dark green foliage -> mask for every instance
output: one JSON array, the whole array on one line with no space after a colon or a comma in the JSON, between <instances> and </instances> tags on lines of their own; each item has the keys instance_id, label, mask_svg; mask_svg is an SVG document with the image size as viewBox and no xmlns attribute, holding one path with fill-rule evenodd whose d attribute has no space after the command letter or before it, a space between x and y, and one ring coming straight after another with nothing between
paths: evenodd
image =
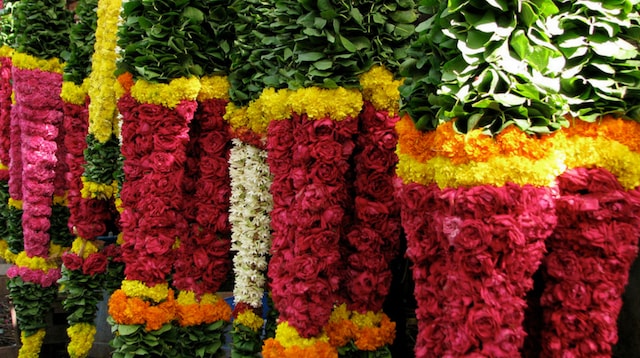
<instances>
[{"instance_id":1,"label":"dark green foliage","mask_svg":"<svg viewBox=\"0 0 640 358\"><path fill-rule=\"evenodd\" d=\"M76 10L77 22L71 27L70 32L69 57L64 70L64 80L73 82L77 85L81 85L84 79L88 77L91 71L91 58L94 51L95 37L95 33L97 26L97 8L98 0L82 0L78 2Z\"/></svg>"},{"instance_id":2,"label":"dark green foliage","mask_svg":"<svg viewBox=\"0 0 640 358\"><path fill-rule=\"evenodd\" d=\"M66 9L66 1L62 0L21 0L14 3L13 17L14 16L15 49L20 52L28 54L39 58L48 59L56 57L61 57L66 60L62 55L69 49L69 37L73 14Z\"/></svg>"}]
</instances>

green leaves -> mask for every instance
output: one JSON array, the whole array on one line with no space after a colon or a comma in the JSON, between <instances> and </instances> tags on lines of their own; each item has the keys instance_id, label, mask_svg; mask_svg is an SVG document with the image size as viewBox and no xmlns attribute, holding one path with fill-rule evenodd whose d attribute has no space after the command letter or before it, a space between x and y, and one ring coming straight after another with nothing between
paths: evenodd
<instances>
[{"instance_id":1,"label":"green leaves","mask_svg":"<svg viewBox=\"0 0 640 358\"><path fill-rule=\"evenodd\" d=\"M96 11L98 0L83 0L78 2L76 13L77 21L71 26L70 32L69 56L65 66L63 76L64 80L73 82L77 85L81 85L84 79L88 77L91 71L91 57L94 51L95 37L95 32L97 25L97 15Z\"/></svg>"},{"instance_id":2,"label":"green leaves","mask_svg":"<svg viewBox=\"0 0 640 358\"><path fill-rule=\"evenodd\" d=\"M418 15L413 0L400 0L396 2L378 1L356 1L346 2L330 0L314 1L301 1L281 0L273 2L245 1L238 0L231 6L237 11L240 22L236 24L236 42L232 57L232 71L230 76L232 100L242 105L258 97L264 88L269 87L294 89L311 86L328 87L332 88L336 86L355 87L359 85L358 76L369 70L372 65L379 63L394 71L398 69L400 62L405 56L409 41L413 35Z\"/></svg>"},{"instance_id":3,"label":"green leaves","mask_svg":"<svg viewBox=\"0 0 640 358\"><path fill-rule=\"evenodd\" d=\"M157 330L147 332L144 325L123 325L117 324L110 316L106 319L111 326L111 330L115 338L109 343L114 350L111 356L115 358L152 357L180 357L175 347L178 343L177 334L177 328L170 324L166 324Z\"/></svg>"},{"instance_id":4,"label":"green leaves","mask_svg":"<svg viewBox=\"0 0 640 358\"><path fill-rule=\"evenodd\" d=\"M124 4L123 11L124 24L120 27L118 44L125 50L118 69L119 72L129 71L149 81L156 82L168 82L173 78L221 74L227 74L230 64L229 54L234 40L233 25L235 21L235 13L228 6L229 2L221 0L207 0L199 2L159 0L149 1L133 0Z\"/></svg>"},{"instance_id":5,"label":"green leaves","mask_svg":"<svg viewBox=\"0 0 640 358\"><path fill-rule=\"evenodd\" d=\"M427 1L420 9L426 19L416 27L417 37L400 72L408 78L400 89L403 100L402 108L416 121L416 126L423 131L433 129L440 123L457 118L456 127L463 132L479 128L493 135L512 123L530 133L546 133L567 125L564 115L569 113L591 121L595 116L610 112L636 113L638 106L639 76L638 40L640 33L637 2L618 0L595 2L588 1L514 0L496 0L485 2L474 0L450 0L447 4Z\"/></svg>"},{"instance_id":6,"label":"green leaves","mask_svg":"<svg viewBox=\"0 0 640 358\"><path fill-rule=\"evenodd\" d=\"M26 53L39 58L48 59L55 57L59 57L66 52L69 46L69 29L72 22L72 13L66 9L66 2L57 0L40 0L36 1L28 0L14 1L13 16L14 20L15 48L20 52Z\"/></svg>"},{"instance_id":7,"label":"green leaves","mask_svg":"<svg viewBox=\"0 0 640 358\"><path fill-rule=\"evenodd\" d=\"M224 357L224 352L220 349L225 341L225 330L229 324L228 322L221 320L208 324L202 324L197 326L181 327L173 327L177 332L178 341L176 348L180 357L196 357L200 358L209 357Z\"/></svg>"},{"instance_id":8,"label":"green leaves","mask_svg":"<svg viewBox=\"0 0 640 358\"><path fill-rule=\"evenodd\" d=\"M23 281L20 277L10 278L7 284L16 314L19 329L28 336L34 334L39 330L47 327L46 318L51 309L51 303L56 299L57 291L57 286L53 285L45 288L37 284Z\"/></svg>"}]
</instances>

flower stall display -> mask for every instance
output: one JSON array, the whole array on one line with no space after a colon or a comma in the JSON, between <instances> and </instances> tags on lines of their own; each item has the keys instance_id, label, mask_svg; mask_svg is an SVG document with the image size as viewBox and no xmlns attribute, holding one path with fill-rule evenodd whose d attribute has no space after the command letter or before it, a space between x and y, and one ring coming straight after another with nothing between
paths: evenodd
<instances>
[{"instance_id":1,"label":"flower stall display","mask_svg":"<svg viewBox=\"0 0 640 358\"><path fill-rule=\"evenodd\" d=\"M416 357L461 356L536 356L525 349L541 347L543 357L610 355L620 301L630 263L637 256L637 234L628 228L637 220L637 187L639 183L635 135L638 125L633 105L638 102L634 87L622 76L639 54L627 41L637 29L637 10L631 6L622 11L596 7L590 14L601 19L603 24L623 23L615 27L616 41L567 42L589 26L581 22L588 4L519 5L514 2L490 3L472 1L458 4L444 3L422 8L427 18L418 28L418 37L403 70L410 78L401 88L408 116L398 122L398 174L404 182L398 196L402 206L402 221L408 240L407 256L412 260L419 332L415 350ZM526 294L533 286L532 276L541 263L544 289L540 303L544 324L541 332L524 330L540 328L524 326ZM581 70L596 67L607 62L612 81L599 82L597 75L583 75ZM606 30L599 29L588 34L593 39L600 38ZM525 335L541 341L524 346ZM615 215L606 209L615 202ZM585 89L574 79L585 79ZM604 52L600 44L612 50ZM545 61L528 61L535 57Z\"/></svg>"},{"instance_id":2,"label":"flower stall display","mask_svg":"<svg viewBox=\"0 0 640 358\"><path fill-rule=\"evenodd\" d=\"M59 160L64 153L63 128L63 104L60 98L63 65L58 56L68 44L68 29L72 16L60 2L49 1L37 2L20 1L15 3L13 14L16 37L16 51L12 57L13 63L12 77L15 103L12 109L12 148L10 154L12 162L10 185L14 208L22 206L22 229L24 248L16 257L15 263L6 274L11 278L8 285L18 320L22 345L19 352L19 357L32 357L38 355L44 338L45 318L57 293L56 281L60 277L59 258L61 251L59 244L66 245L64 233L57 231L63 219L57 213L64 204L65 186L62 177L64 167ZM46 11L52 12L56 16L47 16Z\"/></svg>"},{"instance_id":3,"label":"flower stall display","mask_svg":"<svg viewBox=\"0 0 640 358\"><path fill-rule=\"evenodd\" d=\"M11 81L11 71L12 63L11 58L13 51L10 47L3 45L0 48L0 221L3 225L0 229L0 257L11 262L12 254L8 247L7 238L9 234L9 194L9 176L11 137L11 119L10 115L12 103L11 99L13 91Z\"/></svg>"}]
</instances>

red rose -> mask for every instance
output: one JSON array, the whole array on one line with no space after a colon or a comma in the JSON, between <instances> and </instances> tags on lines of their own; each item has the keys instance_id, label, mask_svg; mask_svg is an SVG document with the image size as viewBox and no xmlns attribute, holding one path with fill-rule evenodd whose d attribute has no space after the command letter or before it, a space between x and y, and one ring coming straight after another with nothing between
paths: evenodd
<instances>
[{"instance_id":1,"label":"red rose","mask_svg":"<svg viewBox=\"0 0 640 358\"><path fill-rule=\"evenodd\" d=\"M547 323L551 325L556 331L558 336L563 337L567 340L580 340L586 337L592 336L595 327L587 312L575 311L571 309L564 309L558 308L552 312Z\"/></svg>"},{"instance_id":2,"label":"red rose","mask_svg":"<svg viewBox=\"0 0 640 358\"><path fill-rule=\"evenodd\" d=\"M455 238L453 243L455 247L464 249L477 251L477 250L485 248L491 242L492 236L491 232L489 232L486 224L481 220L464 220L460 226L460 231Z\"/></svg>"},{"instance_id":3,"label":"red rose","mask_svg":"<svg viewBox=\"0 0 640 358\"><path fill-rule=\"evenodd\" d=\"M229 176L228 162L225 158L219 157L205 157L200 159L200 163L201 179L214 179L225 178Z\"/></svg>"},{"instance_id":4,"label":"red rose","mask_svg":"<svg viewBox=\"0 0 640 358\"><path fill-rule=\"evenodd\" d=\"M94 275L102 273L106 270L107 265L108 261L106 256L101 253L95 253L88 256L84 261L82 268L84 275Z\"/></svg>"},{"instance_id":5,"label":"red rose","mask_svg":"<svg viewBox=\"0 0 640 358\"><path fill-rule=\"evenodd\" d=\"M477 337L474 337L473 333L469 331L467 327L454 325L453 327L448 327L446 337L444 341L447 350L454 353L457 356L467 356L466 354L474 347L478 345Z\"/></svg>"},{"instance_id":6,"label":"red rose","mask_svg":"<svg viewBox=\"0 0 640 358\"><path fill-rule=\"evenodd\" d=\"M493 340L501 330L501 325L502 325L500 312L493 307L483 304L477 304L470 308L467 318L467 327L478 337L482 340L485 341Z\"/></svg>"},{"instance_id":7,"label":"red rose","mask_svg":"<svg viewBox=\"0 0 640 358\"><path fill-rule=\"evenodd\" d=\"M356 155L356 170L363 171L374 171L383 173L387 173L392 168L393 168L397 161L397 156L394 152L385 150L375 146L368 146L363 149L362 152Z\"/></svg>"},{"instance_id":8,"label":"red rose","mask_svg":"<svg viewBox=\"0 0 640 358\"><path fill-rule=\"evenodd\" d=\"M325 262L322 260L318 260L317 256L309 254L299 254L294 258L293 262L290 263L290 267L295 270L295 276L301 280L305 281L305 282L318 279L319 274L326 269Z\"/></svg>"},{"instance_id":9,"label":"red rose","mask_svg":"<svg viewBox=\"0 0 640 358\"><path fill-rule=\"evenodd\" d=\"M320 140L307 146L310 156L318 161L327 163L331 164L335 164L337 161L344 160L352 153L348 152L345 152L346 149L344 145L333 140Z\"/></svg>"},{"instance_id":10,"label":"red rose","mask_svg":"<svg viewBox=\"0 0 640 358\"><path fill-rule=\"evenodd\" d=\"M583 278L582 267L582 262L583 258L578 258L577 252L570 250L563 250L561 251L555 251L548 254L545 259L545 263L547 272L550 276L561 279L568 279L575 280Z\"/></svg>"},{"instance_id":11,"label":"red rose","mask_svg":"<svg viewBox=\"0 0 640 358\"><path fill-rule=\"evenodd\" d=\"M319 162L312 165L309 175L309 179L313 182L320 184L329 185L339 185L344 179L344 175L348 169L348 163L341 161L340 162L334 163Z\"/></svg>"},{"instance_id":12,"label":"red rose","mask_svg":"<svg viewBox=\"0 0 640 358\"><path fill-rule=\"evenodd\" d=\"M145 103L141 103L136 106L134 112L138 119L140 121L154 124L163 120L166 111L165 108L160 105L154 104Z\"/></svg>"},{"instance_id":13,"label":"red rose","mask_svg":"<svg viewBox=\"0 0 640 358\"><path fill-rule=\"evenodd\" d=\"M83 259L76 254L69 252L65 252L62 256L62 260L65 267L70 270L78 270L82 267L83 261Z\"/></svg>"},{"instance_id":14,"label":"red rose","mask_svg":"<svg viewBox=\"0 0 640 358\"><path fill-rule=\"evenodd\" d=\"M469 274L474 275L484 275L489 276L495 274L495 267L499 257L496 255L486 251L482 251L469 253L456 251L454 254L454 261L460 269Z\"/></svg>"},{"instance_id":15,"label":"red rose","mask_svg":"<svg viewBox=\"0 0 640 358\"><path fill-rule=\"evenodd\" d=\"M393 176L388 173L371 172L366 175L361 175L356 178L355 186L358 193L363 194L377 201L391 205L394 198Z\"/></svg>"},{"instance_id":16,"label":"red rose","mask_svg":"<svg viewBox=\"0 0 640 358\"><path fill-rule=\"evenodd\" d=\"M267 147L270 158L272 153L276 155L290 155L290 147L295 141L293 135L293 125L292 121L288 119L282 120L273 120L269 122L267 140Z\"/></svg>"},{"instance_id":17,"label":"red rose","mask_svg":"<svg viewBox=\"0 0 640 358\"><path fill-rule=\"evenodd\" d=\"M229 148L229 133L218 130L202 133L198 138L202 152L208 156L223 156Z\"/></svg>"},{"instance_id":18,"label":"red rose","mask_svg":"<svg viewBox=\"0 0 640 358\"><path fill-rule=\"evenodd\" d=\"M511 357L520 356L519 351L523 344L526 334L520 326L512 329L501 329L494 341L483 342L482 350L483 356L492 357Z\"/></svg>"},{"instance_id":19,"label":"red rose","mask_svg":"<svg viewBox=\"0 0 640 358\"><path fill-rule=\"evenodd\" d=\"M153 152L148 155L143 161L142 163L145 169L148 169L156 173L173 173L177 171L181 170L186 158L180 158L184 156L177 153L161 152ZM202 164L203 166L210 165L210 163L204 162ZM212 159L211 158L207 158L207 161ZM206 167L211 169L211 166Z\"/></svg>"}]
</instances>

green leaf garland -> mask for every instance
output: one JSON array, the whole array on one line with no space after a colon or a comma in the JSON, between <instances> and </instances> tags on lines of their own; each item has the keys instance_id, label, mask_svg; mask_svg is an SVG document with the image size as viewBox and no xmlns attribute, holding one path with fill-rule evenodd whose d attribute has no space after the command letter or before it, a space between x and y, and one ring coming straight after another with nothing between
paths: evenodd
<instances>
[{"instance_id":1,"label":"green leaf garland","mask_svg":"<svg viewBox=\"0 0 640 358\"><path fill-rule=\"evenodd\" d=\"M78 2L76 13L77 20L70 30L70 39L69 50L70 54L65 67L63 77L64 81L69 81L81 86L84 79L88 77L91 72L91 57L94 51L95 37L95 32L97 25L97 10L98 0L83 0Z\"/></svg>"},{"instance_id":2,"label":"green leaf garland","mask_svg":"<svg viewBox=\"0 0 640 358\"><path fill-rule=\"evenodd\" d=\"M62 0L21 0L14 3L13 15L14 21L15 45L15 49L20 52L44 59L59 57L68 50L69 46L70 25L72 22L72 13L66 9L66 1Z\"/></svg>"}]
</instances>

